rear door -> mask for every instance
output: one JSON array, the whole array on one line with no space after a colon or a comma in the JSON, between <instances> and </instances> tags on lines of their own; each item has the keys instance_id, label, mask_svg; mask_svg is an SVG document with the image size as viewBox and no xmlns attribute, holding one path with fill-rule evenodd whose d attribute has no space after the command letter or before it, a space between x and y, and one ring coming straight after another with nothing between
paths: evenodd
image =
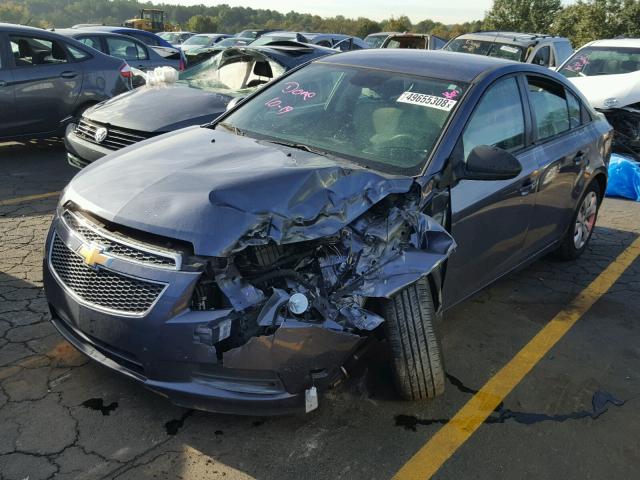
<instances>
[{"instance_id":1,"label":"rear door","mask_svg":"<svg viewBox=\"0 0 640 480\"><path fill-rule=\"evenodd\" d=\"M9 42L13 57L13 73L15 84L15 93L17 124L22 135L60 132L63 119L73 114L82 86L83 72L81 64L72 61L63 41L49 37L17 33L9 34Z\"/></svg>"},{"instance_id":2,"label":"rear door","mask_svg":"<svg viewBox=\"0 0 640 480\"><path fill-rule=\"evenodd\" d=\"M10 67L10 58L8 40L6 34L0 32L0 125L0 137L7 137L11 135L15 132L15 124L16 118L15 105L14 84L12 70Z\"/></svg>"},{"instance_id":3,"label":"rear door","mask_svg":"<svg viewBox=\"0 0 640 480\"><path fill-rule=\"evenodd\" d=\"M546 76L527 75L527 87L532 116L535 147L534 152L541 173L537 203L527 242L527 248L534 250L541 250L560 238L568 227L581 191L579 181L583 176L589 157L598 154L597 149L589 129L582 128L581 109L579 100L560 83Z\"/></svg>"},{"instance_id":4,"label":"rear door","mask_svg":"<svg viewBox=\"0 0 640 480\"><path fill-rule=\"evenodd\" d=\"M516 179L495 181L461 180L451 188L452 235L459 246L449 259L444 291L446 307L451 306L477 291L516 266L527 257L527 252L523 250L535 202L538 173L538 163L532 150L528 148L530 125L528 109L523 100L526 95L523 81L514 75L500 78L490 86L479 101L458 142L452 161L456 163L464 162L472 149L479 145L496 146L512 153L522 164L522 173Z\"/></svg>"}]
</instances>

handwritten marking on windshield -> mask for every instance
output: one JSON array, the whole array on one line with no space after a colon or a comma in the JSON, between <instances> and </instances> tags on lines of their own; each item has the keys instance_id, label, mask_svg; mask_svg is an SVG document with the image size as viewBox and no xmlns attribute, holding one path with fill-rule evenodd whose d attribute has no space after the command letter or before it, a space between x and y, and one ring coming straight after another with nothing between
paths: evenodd
<instances>
[{"instance_id":1,"label":"handwritten marking on windshield","mask_svg":"<svg viewBox=\"0 0 640 480\"><path fill-rule=\"evenodd\" d=\"M307 91L301 88L299 82L287 82L284 84L284 88L281 92L285 93L298 96L302 96L303 100L306 101L316 96L316 92L311 91Z\"/></svg>"},{"instance_id":2,"label":"handwritten marking on windshield","mask_svg":"<svg viewBox=\"0 0 640 480\"><path fill-rule=\"evenodd\" d=\"M265 103L266 107L277 110L277 115L282 115L290 112L294 110L294 107L288 105L282 106L282 100L278 97L272 99Z\"/></svg>"}]
</instances>

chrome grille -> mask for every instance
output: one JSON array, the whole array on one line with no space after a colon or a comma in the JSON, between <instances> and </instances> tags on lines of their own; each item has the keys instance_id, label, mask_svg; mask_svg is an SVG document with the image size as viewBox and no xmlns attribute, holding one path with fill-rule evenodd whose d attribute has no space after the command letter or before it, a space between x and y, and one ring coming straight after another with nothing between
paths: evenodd
<instances>
[{"instance_id":1,"label":"chrome grille","mask_svg":"<svg viewBox=\"0 0 640 480\"><path fill-rule=\"evenodd\" d=\"M141 249L144 247L137 248L133 245L126 244L115 239L100 231L101 230L98 225L89 226L90 221L84 217L80 221L75 214L66 209L63 215L63 219L70 229L83 238L89 243L96 243L102 246L112 256L118 257L140 263L164 267L176 268L177 264L175 257L152 252Z\"/></svg>"},{"instance_id":2,"label":"chrome grille","mask_svg":"<svg viewBox=\"0 0 640 480\"><path fill-rule=\"evenodd\" d=\"M149 310L162 293L166 285L147 281L126 276L104 269L95 270L87 266L80 256L67 247L58 236L54 235L53 241L50 252L50 263L53 270L59 279L69 290L86 303L114 312L126 314L141 315Z\"/></svg>"},{"instance_id":3,"label":"chrome grille","mask_svg":"<svg viewBox=\"0 0 640 480\"><path fill-rule=\"evenodd\" d=\"M111 150L117 150L155 136L153 133L139 131L112 127L107 125L103 125L96 122L90 122L83 117L76 127L74 131L77 136L92 143L100 145ZM101 142L96 142L95 137L96 130L100 127L107 128L107 137Z\"/></svg>"}]
</instances>

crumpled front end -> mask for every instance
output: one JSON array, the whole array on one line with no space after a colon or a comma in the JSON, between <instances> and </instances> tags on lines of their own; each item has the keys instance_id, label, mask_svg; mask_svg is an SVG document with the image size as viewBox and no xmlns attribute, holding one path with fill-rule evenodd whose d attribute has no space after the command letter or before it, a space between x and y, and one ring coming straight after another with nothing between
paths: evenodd
<instances>
[{"instance_id":1,"label":"crumpled front end","mask_svg":"<svg viewBox=\"0 0 640 480\"><path fill-rule=\"evenodd\" d=\"M635 104L620 108L615 108L602 111L614 130L613 150L617 152L632 156L638 161L640 161L640 103Z\"/></svg>"},{"instance_id":2,"label":"crumpled front end","mask_svg":"<svg viewBox=\"0 0 640 480\"><path fill-rule=\"evenodd\" d=\"M344 375L344 365L384 321L378 303L429 273L436 272L456 246L443 226L447 208L440 208L438 221L426 214L431 200L415 182L407 192L379 191L379 197L365 208L325 206L305 230L298 219L283 219L278 228L255 212L244 212L253 219L232 242L226 236L222 256L196 255L190 243L141 232L95 216L66 200L50 230L45 261L45 286L55 325L68 340L94 359L141 382L181 405L219 412L272 414L311 410L317 406L315 392L329 387ZM346 218L332 218L342 212ZM351 218L354 211L365 212Z\"/></svg>"}]
</instances>

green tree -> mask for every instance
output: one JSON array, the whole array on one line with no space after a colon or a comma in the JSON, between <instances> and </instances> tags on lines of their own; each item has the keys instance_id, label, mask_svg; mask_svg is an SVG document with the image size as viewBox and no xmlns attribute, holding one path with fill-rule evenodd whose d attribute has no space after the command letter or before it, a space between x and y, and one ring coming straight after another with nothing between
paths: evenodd
<instances>
[{"instance_id":1,"label":"green tree","mask_svg":"<svg viewBox=\"0 0 640 480\"><path fill-rule=\"evenodd\" d=\"M19 24L26 24L30 22L31 18L31 14L26 6L11 2L10 2L0 4L0 22Z\"/></svg>"},{"instance_id":2,"label":"green tree","mask_svg":"<svg viewBox=\"0 0 640 480\"><path fill-rule=\"evenodd\" d=\"M486 29L518 31L516 32L546 33L548 32L556 15L562 10L561 0L494 0L492 8L486 13L484 23Z\"/></svg>"},{"instance_id":3,"label":"green tree","mask_svg":"<svg viewBox=\"0 0 640 480\"><path fill-rule=\"evenodd\" d=\"M412 29L412 24L410 20L407 16L401 16L397 18L392 17L387 20L382 22L381 27L386 31L400 32L411 31Z\"/></svg>"},{"instance_id":4,"label":"green tree","mask_svg":"<svg viewBox=\"0 0 640 480\"><path fill-rule=\"evenodd\" d=\"M193 32L200 33L216 33L218 29L218 23L216 18L208 15L194 15L188 19L185 25L186 30Z\"/></svg>"}]
</instances>

